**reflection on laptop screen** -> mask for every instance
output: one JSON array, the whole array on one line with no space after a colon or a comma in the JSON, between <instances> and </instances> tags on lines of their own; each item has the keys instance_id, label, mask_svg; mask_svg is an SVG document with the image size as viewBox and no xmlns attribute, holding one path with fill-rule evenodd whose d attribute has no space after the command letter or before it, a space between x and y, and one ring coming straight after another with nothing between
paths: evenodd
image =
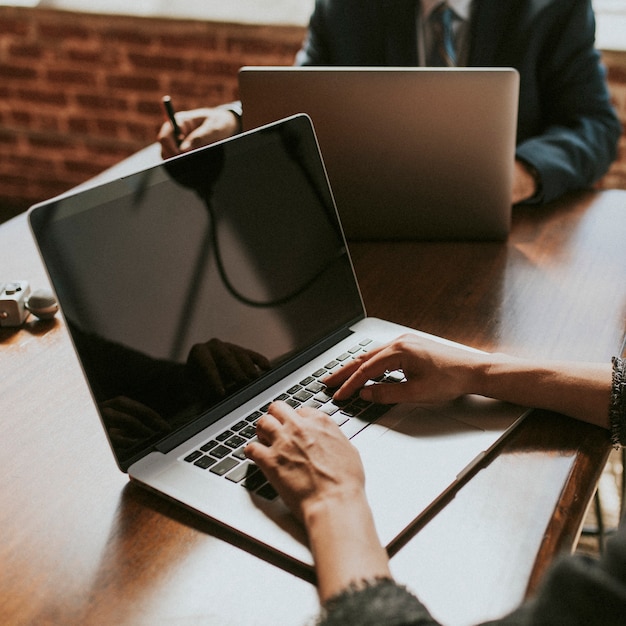
<instances>
[{"instance_id":1,"label":"reflection on laptop screen","mask_svg":"<svg viewBox=\"0 0 626 626\"><path fill-rule=\"evenodd\" d=\"M46 258L51 279L119 461L124 462L177 428L223 404L232 394L276 373L276 368L332 331L361 317L363 312L344 241L308 120L300 115L287 124L211 146L77 196L69 196L31 215L31 223Z\"/></svg>"}]
</instances>

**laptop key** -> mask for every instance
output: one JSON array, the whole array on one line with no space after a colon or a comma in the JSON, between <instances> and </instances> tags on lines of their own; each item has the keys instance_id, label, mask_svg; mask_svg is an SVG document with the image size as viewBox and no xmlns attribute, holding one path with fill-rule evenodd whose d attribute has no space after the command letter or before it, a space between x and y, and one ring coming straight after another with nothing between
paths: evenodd
<instances>
[{"instance_id":1,"label":"laptop key","mask_svg":"<svg viewBox=\"0 0 626 626\"><path fill-rule=\"evenodd\" d=\"M311 393L315 394L325 389L326 389L326 385L316 380L313 381L306 386L306 390Z\"/></svg>"},{"instance_id":2,"label":"laptop key","mask_svg":"<svg viewBox=\"0 0 626 626\"><path fill-rule=\"evenodd\" d=\"M226 446L228 446L233 449L235 449L243 445L246 441L244 438L238 435L234 435L224 442Z\"/></svg>"},{"instance_id":3,"label":"laptop key","mask_svg":"<svg viewBox=\"0 0 626 626\"><path fill-rule=\"evenodd\" d=\"M240 460L244 460L248 457L245 456L244 450L246 446L243 446L233 452L232 456Z\"/></svg>"},{"instance_id":4,"label":"laptop key","mask_svg":"<svg viewBox=\"0 0 626 626\"><path fill-rule=\"evenodd\" d=\"M366 408L359 416L360 419L366 420L370 422L373 422L377 420L384 414L392 408L391 405L377 404L373 404Z\"/></svg>"},{"instance_id":5,"label":"laptop key","mask_svg":"<svg viewBox=\"0 0 626 626\"><path fill-rule=\"evenodd\" d=\"M396 370L387 373L384 380L385 382L396 383L403 382L406 380L403 370Z\"/></svg>"},{"instance_id":6,"label":"laptop key","mask_svg":"<svg viewBox=\"0 0 626 626\"><path fill-rule=\"evenodd\" d=\"M358 407L351 404L347 406L342 408L342 413L349 417L353 417L358 415L363 409Z\"/></svg>"},{"instance_id":7,"label":"laptop key","mask_svg":"<svg viewBox=\"0 0 626 626\"><path fill-rule=\"evenodd\" d=\"M319 409L322 405L323 404L314 399L312 399L303 404L305 405L303 406L310 407L315 409Z\"/></svg>"},{"instance_id":8,"label":"laptop key","mask_svg":"<svg viewBox=\"0 0 626 626\"><path fill-rule=\"evenodd\" d=\"M336 405L331 402L328 402L319 409L320 410L330 416L334 414L338 411L340 407Z\"/></svg>"},{"instance_id":9,"label":"laptop key","mask_svg":"<svg viewBox=\"0 0 626 626\"><path fill-rule=\"evenodd\" d=\"M342 412L337 412L330 416L335 423L340 427L344 424L350 419L347 415Z\"/></svg>"},{"instance_id":10,"label":"laptop key","mask_svg":"<svg viewBox=\"0 0 626 626\"><path fill-rule=\"evenodd\" d=\"M322 391L323 392L320 392L316 395L314 397L315 400L323 404L331 400L332 396Z\"/></svg>"},{"instance_id":11,"label":"laptop key","mask_svg":"<svg viewBox=\"0 0 626 626\"><path fill-rule=\"evenodd\" d=\"M215 465L210 468L210 471L215 474L222 476L226 474L235 467L239 464L239 461L231 457L227 457Z\"/></svg>"},{"instance_id":12,"label":"laptop key","mask_svg":"<svg viewBox=\"0 0 626 626\"><path fill-rule=\"evenodd\" d=\"M192 452L187 456L183 459L187 462L190 463L196 460L200 457L202 456L202 452L198 450L196 450Z\"/></svg>"},{"instance_id":13,"label":"laptop key","mask_svg":"<svg viewBox=\"0 0 626 626\"><path fill-rule=\"evenodd\" d=\"M214 448L219 444L216 440L212 440L200 447L200 451L207 452Z\"/></svg>"},{"instance_id":14,"label":"laptop key","mask_svg":"<svg viewBox=\"0 0 626 626\"><path fill-rule=\"evenodd\" d=\"M311 398L313 397L313 393L310 392L305 390L301 390L293 396L294 399L301 403L305 402Z\"/></svg>"},{"instance_id":15,"label":"laptop key","mask_svg":"<svg viewBox=\"0 0 626 626\"><path fill-rule=\"evenodd\" d=\"M270 483L266 483L266 484L256 491L257 494L267 500L272 500L278 497L278 493L276 491L271 485Z\"/></svg>"},{"instance_id":16,"label":"laptop key","mask_svg":"<svg viewBox=\"0 0 626 626\"><path fill-rule=\"evenodd\" d=\"M232 482L238 483L245 479L247 474L251 471L250 468L256 467L250 462L240 464L234 469L228 473L227 473L225 477Z\"/></svg>"},{"instance_id":17,"label":"laptop key","mask_svg":"<svg viewBox=\"0 0 626 626\"><path fill-rule=\"evenodd\" d=\"M239 435L245 437L246 439L250 439L256 435L256 428L254 425L250 425L245 428L239 432Z\"/></svg>"},{"instance_id":18,"label":"laptop key","mask_svg":"<svg viewBox=\"0 0 626 626\"><path fill-rule=\"evenodd\" d=\"M196 460L194 464L202 469L208 469L218 461L215 459L205 455L204 455L197 460Z\"/></svg>"},{"instance_id":19,"label":"laptop key","mask_svg":"<svg viewBox=\"0 0 626 626\"><path fill-rule=\"evenodd\" d=\"M251 465L249 469L250 470L248 474L242 482L243 486L247 489L251 491L255 490L267 481L263 473L255 466Z\"/></svg>"},{"instance_id":20,"label":"laptop key","mask_svg":"<svg viewBox=\"0 0 626 626\"><path fill-rule=\"evenodd\" d=\"M220 459L225 457L229 455L232 450L224 445L219 445L211 450L210 453L213 457Z\"/></svg>"}]
</instances>

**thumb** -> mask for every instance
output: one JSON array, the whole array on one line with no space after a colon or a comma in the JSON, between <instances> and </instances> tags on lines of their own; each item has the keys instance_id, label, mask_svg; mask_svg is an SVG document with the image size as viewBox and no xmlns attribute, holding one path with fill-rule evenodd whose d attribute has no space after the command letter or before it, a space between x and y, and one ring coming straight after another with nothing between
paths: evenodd
<instances>
[{"instance_id":1,"label":"thumb","mask_svg":"<svg viewBox=\"0 0 626 626\"><path fill-rule=\"evenodd\" d=\"M364 400L380 404L393 404L405 402L414 402L419 397L414 387L408 383L405 382L401 383L375 383L362 388L359 395Z\"/></svg>"}]
</instances>

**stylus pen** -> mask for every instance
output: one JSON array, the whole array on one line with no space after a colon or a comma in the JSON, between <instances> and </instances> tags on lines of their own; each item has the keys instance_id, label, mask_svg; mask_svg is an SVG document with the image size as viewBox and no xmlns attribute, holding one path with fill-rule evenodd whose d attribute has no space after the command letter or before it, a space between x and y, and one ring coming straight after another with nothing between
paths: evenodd
<instances>
[{"instance_id":1,"label":"stylus pen","mask_svg":"<svg viewBox=\"0 0 626 626\"><path fill-rule=\"evenodd\" d=\"M174 109L169 95L165 95L162 99L163 105L168 118L172 126L175 141L177 146L180 146L181 140L181 136L182 132L176 121Z\"/></svg>"}]
</instances>

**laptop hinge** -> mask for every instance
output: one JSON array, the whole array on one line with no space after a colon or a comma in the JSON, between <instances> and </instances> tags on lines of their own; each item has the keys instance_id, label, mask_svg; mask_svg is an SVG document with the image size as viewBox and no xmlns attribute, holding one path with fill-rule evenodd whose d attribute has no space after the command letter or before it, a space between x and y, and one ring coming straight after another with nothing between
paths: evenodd
<instances>
[{"instance_id":1,"label":"laptop hinge","mask_svg":"<svg viewBox=\"0 0 626 626\"><path fill-rule=\"evenodd\" d=\"M162 453L167 453L232 411L289 375L339 342L353 334L351 327L363 317L359 317L317 343L312 347L299 354L265 376L246 387L234 396L227 399L198 418L154 445L154 449Z\"/></svg>"}]
</instances>

